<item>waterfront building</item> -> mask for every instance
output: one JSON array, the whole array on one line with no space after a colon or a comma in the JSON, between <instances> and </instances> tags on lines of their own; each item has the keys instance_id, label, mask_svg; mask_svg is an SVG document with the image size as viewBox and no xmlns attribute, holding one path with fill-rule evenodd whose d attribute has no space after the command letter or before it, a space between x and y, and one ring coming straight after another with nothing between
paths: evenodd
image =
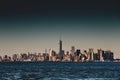
<instances>
[{"instance_id":1,"label":"waterfront building","mask_svg":"<svg viewBox=\"0 0 120 80\"><path fill-rule=\"evenodd\" d=\"M94 53L93 55L94 57L94 61L99 61L99 54L98 53Z\"/></svg>"},{"instance_id":2,"label":"waterfront building","mask_svg":"<svg viewBox=\"0 0 120 80\"><path fill-rule=\"evenodd\" d=\"M64 55L70 55L69 51L66 51Z\"/></svg>"},{"instance_id":3,"label":"waterfront building","mask_svg":"<svg viewBox=\"0 0 120 80\"><path fill-rule=\"evenodd\" d=\"M85 49L81 55L81 58L82 62L87 61L88 61L88 57L87 52Z\"/></svg>"},{"instance_id":4,"label":"waterfront building","mask_svg":"<svg viewBox=\"0 0 120 80\"><path fill-rule=\"evenodd\" d=\"M74 61L74 57L71 53L70 55L70 59L73 63Z\"/></svg>"},{"instance_id":5,"label":"waterfront building","mask_svg":"<svg viewBox=\"0 0 120 80\"><path fill-rule=\"evenodd\" d=\"M2 61L7 62L12 61L11 57L7 55L4 55L3 59L2 60Z\"/></svg>"},{"instance_id":6,"label":"waterfront building","mask_svg":"<svg viewBox=\"0 0 120 80\"><path fill-rule=\"evenodd\" d=\"M19 61L20 57L19 59L19 54L13 54L12 59L14 61Z\"/></svg>"},{"instance_id":7,"label":"waterfront building","mask_svg":"<svg viewBox=\"0 0 120 80\"><path fill-rule=\"evenodd\" d=\"M57 56L56 58L57 55L55 51L50 49L49 52L49 61L56 61L56 60Z\"/></svg>"},{"instance_id":8,"label":"waterfront building","mask_svg":"<svg viewBox=\"0 0 120 80\"><path fill-rule=\"evenodd\" d=\"M78 48L75 53L75 56L80 56L81 52L80 48L79 50Z\"/></svg>"},{"instance_id":9,"label":"waterfront building","mask_svg":"<svg viewBox=\"0 0 120 80\"><path fill-rule=\"evenodd\" d=\"M74 56L75 52L75 47L73 45L71 48L71 55Z\"/></svg>"},{"instance_id":10,"label":"waterfront building","mask_svg":"<svg viewBox=\"0 0 120 80\"><path fill-rule=\"evenodd\" d=\"M45 61L45 58L42 54L40 57L40 61Z\"/></svg>"},{"instance_id":11,"label":"waterfront building","mask_svg":"<svg viewBox=\"0 0 120 80\"><path fill-rule=\"evenodd\" d=\"M2 56L0 56L0 63L2 60Z\"/></svg>"},{"instance_id":12,"label":"waterfront building","mask_svg":"<svg viewBox=\"0 0 120 80\"><path fill-rule=\"evenodd\" d=\"M52 58L51 58L53 62L57 61L57 60L56 56L52 56Z\"/></svg>"},{"instance_id":13,"label":"waterfront building","mask_svg":"<svg viewBox=\"0 0 120 80\"><path fill-rule=\"evenodd\" d=\"M100 60L100 49L97 49L97 60L101 61Z\"/></svg>"},{"instance_id":14,"label":"waterfront building","mask_svg":"<svg viewBox=\"0 0 120 80\"><path fill-rule=\"evenodd\" d=\"M44 61L49 61L49 55L47 53L43 53Z\"/></svg>"},{"instance_id":15,"label":"waterfront building","mask_svg":"<svg viewBox=\"0 0 120 80\"><path fill-rule=\"evenodd\" d=\"M52 61L52 49L49 49L49 61Z\"/></svg>"},{"instance_id":16,"label":"waterfront building","mask_svg":"<svg viewBox=\"0 0 120 80\"><path fill-rule=\"evenodd\" d=\"M8 57L9 56L5 55L4 54L3 61L8 61Z\"/></svg>"},{"instance_id":17,"label":"waterfront building","mask_svg":"<svg viewBox=\"0 0 120 80\"><path fill-rule=\"evenodd\" d=\"M74 60L75 62L79 62L80 61L81 51L80 49L77 49L74 55Z\"/></svg>"},{"instance_id":18,"label":"waterfront building","mask_svg":"<svg viewBox=\"0 0 120 80\"><path fill-rule=\"evenodd\" d=\"M93 61L94 59L94 55L93 57L94 52L93 48L89 48L88 55L88 59L89 61Z\"/></svg>"},{"instance_id":19,"label":"waterfront building","mask_svg":"<svg viewBox=\"0 0 120 80\"><path fill-rule=\"evenodd\" d=\"M100 61L104 61L103 58L104 51L101 49L100 50Z\"/></svg>"},{"instance_id":20,"label":"waterfront building","mask_svg":"<svg viewBox=\"0 0 120 80\"><path fill-rule=\"evenodd\" d=\"M74 56L74 62L79 62L80 61L80 57L78 56Z\"/></svg>"},{"instance_id":21,"label":"waterfront building","mask_svg":"<svg viewBox=\"0 0 120 80\"><path fill-rule=\"evenodd\" d=\"M107 50L106 52L105 50L104 56L104 60L107 61L113 61L114 60L113 56L114 58L114 53L109 50Z\"/></svg>"},{"instance_id":22,"label":"waterfront building","mask_svg":"<svg viewBox=\"0 0 120 80\"><path fill-rule=\"evenodd\" d=\"M70 62L71 60L70 55L68 50L64 56L62 61L64 61L67 62L65 61Z\"/></svg>"},{"instance_id":23,"label":"waterfront building","mask_svg":"<svg viewBox=\"0 0 120 80\"><path fill-rule=\"evenodd\" d=\"M100 49L98 49L98 56L99 60L98 58L99 61L104 61L103 54L104 56L104 50Z\"/></svg>"}]
</instances>

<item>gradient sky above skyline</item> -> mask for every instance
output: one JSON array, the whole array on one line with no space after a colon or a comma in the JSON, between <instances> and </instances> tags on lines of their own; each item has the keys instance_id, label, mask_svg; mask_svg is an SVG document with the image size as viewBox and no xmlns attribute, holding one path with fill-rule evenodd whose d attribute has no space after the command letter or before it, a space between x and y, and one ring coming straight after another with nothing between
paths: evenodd
<instances>
[{"instance_id":1,"label":"gradient sky above skyline","mask_svg":"<svg viewBox=\"0 0 120 80\"><path fill-rule=\"evenodd\" d=\"M115 0L86 0L74 1L70 0L68 1L64 0L66 1L57 0L59 1L41 0L42 1L36 0L19 0L17 1L0 2L0 55L6 54L10 55L15 53L28 52L44 52L45 48L48 49L52 48L53 49L58 52L59 48L58 41L59 43L59 38L60 34L62 36L63 44L63 49L69 51L73 45L77 48L80 48L81 50L85 49L94 48L94 50L101 48L105 50L109 50L109 49L115 53L115 57L117 58L119 57L120 59L120 45L119 40L120 42L120 35L119 37L120 31L120 18L119 3Z\"/></svg>"}]
</instances>

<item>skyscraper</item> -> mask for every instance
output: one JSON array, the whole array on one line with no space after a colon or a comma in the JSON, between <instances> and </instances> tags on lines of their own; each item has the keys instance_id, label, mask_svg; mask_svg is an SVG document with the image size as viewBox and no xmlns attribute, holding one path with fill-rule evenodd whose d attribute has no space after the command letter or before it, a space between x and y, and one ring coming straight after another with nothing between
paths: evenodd
<instances>
[{"instance_id":1,"label":"skyscraper","mask_svg":"<svg viewBox=\"0 0 120 80\"><path fill-rule=\"evenodd\" d=\"M61 61L63 57L62 46L62 40L60 38L59 43L59 57Z\"/></svg>"},{"instance_id":2,"label":"skyscraper","mask_svg":"<svg viewBox=\"0 0 120 80\"><path fill-rule=\"evenodd\" d=\"M113 61L114 59L114 53L109 50L105 51L105 52L103 56L104 60L107 61Z\"/></svg>"},{"instance_id":3,"label":"skyscraper","mask_svg":"<svg viewBox=\"0 0 120 80\"><path fill-rule=\"evenodd\" d=\"M94 57L93 56L94 53L93 48L89 48L88 57L90 61L93 61Z\"/></svg>"},{"instance_id":4,"label":"skyscraper","mask_svg":"<svg viewBox=\"0 0 120 80\"><path fill-rule=\"evenodd\" d=\"M98 51L99 61L103 61L104 50L100 49L98 49Z\"/></svg>"},{"instance_id":5,"label":"skyscraper","mask_svg":"<svg viewBox=\"0 0 120 80\"><path fill-rule=\"evenodd\" d=\"M103 61L103 54L104 52L101 48L100 50L100 61Z\"/></svg>"},{"instance_id":6,"label":"skyscraper","mask_svg":"<svg viewBox=\"0 0 120 80\"><path fill-rule=\"evenodd\" d=\"M75 47L73 45L71 48L71 55L74 56L75 51Z\"/></svg>"}]
</instances>

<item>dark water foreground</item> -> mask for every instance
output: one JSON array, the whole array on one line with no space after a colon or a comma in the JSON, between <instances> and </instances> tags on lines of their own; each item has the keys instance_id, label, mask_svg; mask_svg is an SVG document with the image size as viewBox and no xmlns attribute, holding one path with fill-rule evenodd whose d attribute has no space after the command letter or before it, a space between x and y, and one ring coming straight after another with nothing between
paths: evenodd
<instances>
[{"instance_id":1,"label":"dark water foreground","mask_svg":"<svg viewBox=\"0 0 120 80\"><path fill-rule=\"evenodd\" d=\"M120 80L120 63L106 62L101 62L103 63L97 62L90 62L82 63L66 62L1 62L0 65L0 80Z\"/></svg>"}]
</instances>

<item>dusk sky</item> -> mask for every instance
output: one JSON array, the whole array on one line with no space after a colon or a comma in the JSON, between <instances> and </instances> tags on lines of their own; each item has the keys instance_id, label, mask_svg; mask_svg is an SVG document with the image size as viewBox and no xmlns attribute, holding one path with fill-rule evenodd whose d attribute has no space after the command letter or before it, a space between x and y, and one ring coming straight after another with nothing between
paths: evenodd
<instances>
[{"instance_id":1,"label":"dusk sky","mask_svg":"<svg viewBox=\"0 0 120 80\"><path fill-rule=\"evenodd\" d=\"M0 2L0 55L4 55L6 54L11 55L16 53L33 52L31 53L38 52L44 52L45 48L49 50L50 48L58 52L59 48L59 37L61 34L61 38L63 42L63 49L68 52L71 48L71 46L75 46L77 50L78 49L82 49L81 50L85 49L87 50L90 48L94 48L94 52L97 49L110 50L114 52L115 54L115 58L120 58L120 9L119 2L116 0L78 0L80 1L74 0L75 1L69 0L39 0L21 0L13 1L9 0L11 1Z\"/></svg>"}]
</instances>

